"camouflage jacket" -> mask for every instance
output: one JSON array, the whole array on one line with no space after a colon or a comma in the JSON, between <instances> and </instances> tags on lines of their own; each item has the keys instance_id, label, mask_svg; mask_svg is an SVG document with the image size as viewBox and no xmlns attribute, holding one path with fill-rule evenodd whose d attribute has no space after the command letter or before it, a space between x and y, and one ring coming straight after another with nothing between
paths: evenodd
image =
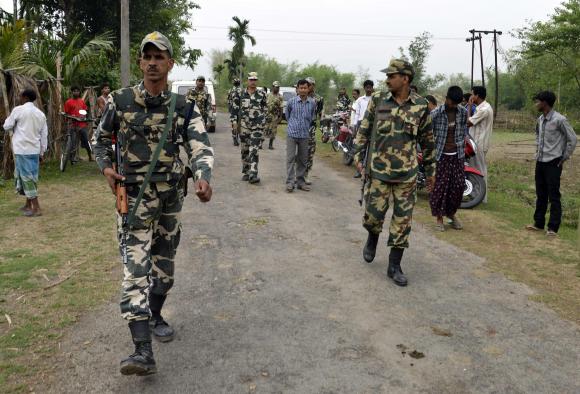
<instances>
[{"instance_id":1,"label":"camouflage jacket","mask_svg":"<svg viewBox=\"0 0 580 394\"><path fill-rule=\"evenodd\" d=\"M314 93L313 95L308 96L314 99L316 104L315 117L313 118L311 126L316 125L316 121L321 119L320 118L322 117L324 110L324 98L318 94Z\"/></svg>"},{"instance_id":2,"label":"camouflage jacket","mask_svg":"<svg viewBox=\"0 0 580 394\"><path fill-rule=\"evenodd\" d=\"M198 90L195 88L191 88L187 93L186 97L186 101L189 102L195 101L196 104L199 109L201 115L206 122L208 116L211 112L211 108L212 102L211 95L204 90Z\"/></svg>"},{"instance_id":3,"label":"camouflage jacket","mask_svg":"<svg viewBox=\"0 0 580 394\"><path fill-rule=\"evenodd\" d=\"M345 95L343 96L339 96L336 103L335 110L337 112L351 111L351 100Z\"/></svg>"},{"instance_id":4,"label":"camouflage jacket","mask_svg":"<svg viewBox=\"0 0 580 394\"><path fill-rule=\"evenodd\" d=\"M239 91L234 97L232 105L232 118L239 123L242 128L252 130L264 128L266 122L267 106L267 97L263 90L256 90L252 95L245 89Z\"/></svg>"},{"instance_id":5,"label":"camouflage jacket","mask_svg":"<svg viewBox=\"0 0 580 394\"><path fill-rule=\"evenodd\" d=\"M271 93L267 97L267 110L268 108L267 118L270 120L281 119L282 115L283 107L283 97L279 94L275 95Z\"/></svg>"},{"instance_id":6,"label":"camouflage jacket","mask_svg":"<svg viewBox=\"0 0 580 394\"><path fill-rule=\"evenodd\" d=\"M421 145L426 176L432 176L435 172L435 146L431 119L427 106L427 101L416 93L411 93L407 101L400 106L390 92L375 92L370 100L355 141L355 160L359 163L363 161L363 157L366 146L371 140L371 134L375 133L374 144L371 148L369 156L370 177L386 182L415 182L418 171L417 150L417 142Z\"/></svg>"},{"instance_id":7,"label":"camouflage jacket","mask_svg":"<svg viewBox=\"0 0 580 394\"><path fill-rule=\"evenodd\" d=\"M165 127L171 97L169 90L156 97L150 96L142 82L138 86L117 90L111 94L96 132L95 158L100 169L110 168L115 158L112 141L114 136L120 143L123 167L119 170L126 178L126 183L139 183L143 181L153 154ZM180 179L184 171L184 166L179 157L179 147L183 145L189 160L189 165L196 179L204 179L209 182L214 160L212 149L197 107L194 107L188 127L184 131L184 123L190 106L182 95L177 95L173 124L152 175L151 182L172 182Z\"/></svg>"}]
</instances>

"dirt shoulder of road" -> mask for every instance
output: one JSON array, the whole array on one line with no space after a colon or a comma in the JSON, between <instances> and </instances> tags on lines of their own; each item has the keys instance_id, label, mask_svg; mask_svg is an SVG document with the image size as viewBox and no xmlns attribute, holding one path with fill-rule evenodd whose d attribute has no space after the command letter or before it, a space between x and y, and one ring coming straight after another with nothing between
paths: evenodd
<instances>
[{"instance_id":1,"label":"dirt shoulder of road","mask_svg":"<svg viewBox=\"0 0 580 394\"><path fill-rule=\"evenodd\" d=\"M114 198L103 198L110 192L94 163L82 162L61 174L54 163L43 166L39 183L39 198L43 213L42 217L24 218L18 208L23 204L23 198L15 195L9 180L0 189L0 245L0 386L3 392L28 392L32 382L38 382L56 366L50 361L60 346L60 340L66 328L74 324L83 313L110 300L117 289L117 280L120 274L114 237Z\"/></svg>"},{"instance_id":2,"label":"dirt shoulder of road","mask_svg":"<svg viewBox=\"0 0 580 394\"><path fill-rule=\"evenodd\" d=\"M445 232L429 231L436 237L485 258L490 272L500 272L510 279L530 286L538 292L529 298L546 304L564 318L580 324L580 250L577 230L573 226L577 223L580 194L580 166L573 162L564 171L562 182L562 192L565 199L565 221L568 220L567 226L563 226L559 238L551 239L540 233L530 233L523 228L531 219L535 197L533 185L533 164L530 160L534 151L533 134L494 132L493 149L489 165L491 176L489 203L470 210L460 210L459 216L464 224L464 231L449 230ZM332 151L329 145L318 142L317 156L344 174L347 181L351 181L354 168L344 166L341 161L341 155ZM414 214L417 225L433 229L434 219L430 213L427 195L424 191L419 193L418 203ZM491 273L481 271L480 275L485 276ZM573 159L579 163L578 152Z\"/></svg>"}]
</instances>

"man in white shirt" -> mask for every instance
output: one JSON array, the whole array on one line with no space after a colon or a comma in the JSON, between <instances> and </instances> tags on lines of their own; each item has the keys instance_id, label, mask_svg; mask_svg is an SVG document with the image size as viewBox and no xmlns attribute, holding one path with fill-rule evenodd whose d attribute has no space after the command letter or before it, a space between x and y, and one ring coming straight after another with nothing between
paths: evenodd
<instances>
[{"instance_id":1,"label":"man in white shirt","mask_svg":"<svg viewBox=\"0 0 580 394\"><path fill-rule=\"evenodd\" d=\"M490 146L491 135L493 128L493 120L494 116L492 107L486 100L486 88L482 86L474 86L472 90L472 95L468 103L468 120L469 132L474 139L477 146L476 155L471 159L473 166L483 173L486 185L486 193L483 202L487 204L488 177L486 161L486 156ZM475 114L471 113L472 103L477 105Z\"/></svg>"},{"instance_id":2,"label":"man in white shirt","mask_svg":"<svg viewBox=\"0 0 580 394\"><path fill-rule=\"evenodd\" d=\"M47 148L47 136L48 132L46 118L43 112L34 105L36 98L36 92L31 89L25 89L20 96L21 105L14 107L8 118L4 122L3 128L11 133L13 154L15 158L15 172L16 188L18 193L26 196L26 204L21 208L25 216L30 217L41 215L38 199L37 187L39 170L39 165Z\"/></svg>"},{"instance_id":3,"label":"man in white shirt","mask_svg":"<svg viewBox=\"0 0 580 394\"><path fill-rule=\"evenodd\" d=\"M354 130L355 138L359 127L362 121L368 105L374 91L374 83L370 80L366 80L363 84L365 95L358 98L355 102L353 106L354 110L354 118L351 122L354 126ZM355 178L359 178L362 176L357 168L353 177Z\"/></svg>"}]
</instances>

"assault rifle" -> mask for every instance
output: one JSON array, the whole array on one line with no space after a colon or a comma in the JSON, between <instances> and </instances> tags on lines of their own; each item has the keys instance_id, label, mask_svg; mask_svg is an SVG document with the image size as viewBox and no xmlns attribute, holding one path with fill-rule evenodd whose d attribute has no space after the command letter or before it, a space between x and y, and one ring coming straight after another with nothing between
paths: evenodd
<instances>
[{"instance_id":1,"label":"assault rifle","mask_svg":"<svg viewBox=\"0 0 580 394\"><path fill-rule=\"evenodd\" d=\"M116 206L118 214L121 216L121 230L120 247L124 265L127 263L127 241L129 228L128 217L129 212L126 186L122 180L118 180L116 183ZM122 155L120 137L120 132L116 133L115 145L116 161L113 168L119 175L124 176L124 166L122 160L123 156Z\"/></svg>"},{"instance_id":2,"label":"assault rifle","mask_svg":"<svg viewBox=\"0 0 580 394\"><path fill-rule=\"evenodd\" d=\"M360 206L362 207L363 203L365 188L366 185L370 178L369 175L370 171L368 163L370 158L369 159L370 147L370 142L368 142L365 147L365 151L363 160L362 164L364 173L362 175L361 179L362 183L361 187L360 198L358 201Z\"/></svg>"}]
</instances>

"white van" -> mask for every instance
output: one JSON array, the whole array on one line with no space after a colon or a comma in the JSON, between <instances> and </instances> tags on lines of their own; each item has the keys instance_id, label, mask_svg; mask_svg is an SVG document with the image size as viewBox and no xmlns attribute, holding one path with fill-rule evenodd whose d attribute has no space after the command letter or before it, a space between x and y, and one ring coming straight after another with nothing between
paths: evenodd
<instances>
[{"instance_id":1,"label":"white van","mask_svg":"<svg viewBox=\"0 0 580 394\"><path fill-rule=\"evenodd\" d=\"M283 101L283 112L282 116L285 121L285 110L288 100L297 95L296 92L296 88L294 87L280 87L280 91L278 92L282 95Z\"/></svg>"},{"instance_id":2,"label":"white van","mask_svg":"<svg viewBox=\"0 0 580 394\"><path fill-rule=\"evenodd\" d=\"M211 133L215 132L216 124L216 117L217 113L216 108L216 100L213 83L210 81L205 81L205 90L210 94L211 98L211 112L208 117L207 131ZM190 88L196 88L196 81L188 80L190 81L181 80L179 81L173 81L171 85L171 92L179 94L186 95Z\"/></svg>"}]
</instances>

